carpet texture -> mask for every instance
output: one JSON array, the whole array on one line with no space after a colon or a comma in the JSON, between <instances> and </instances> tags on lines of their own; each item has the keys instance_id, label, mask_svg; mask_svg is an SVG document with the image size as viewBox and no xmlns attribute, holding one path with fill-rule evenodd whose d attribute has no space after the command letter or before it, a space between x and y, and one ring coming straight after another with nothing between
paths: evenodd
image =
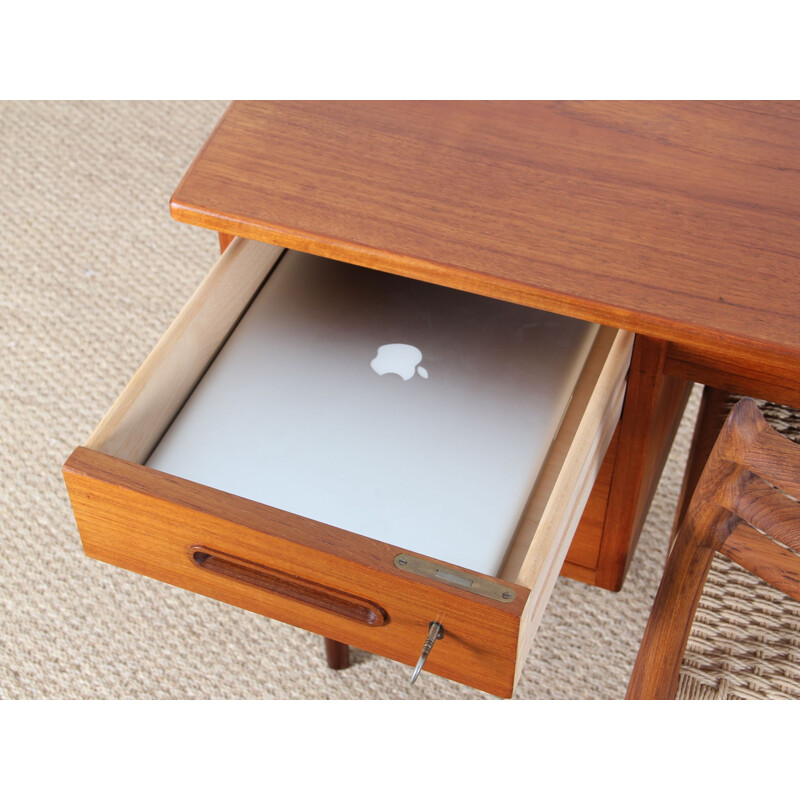
<instances>
[{"instance_id":1,"label":"carpet texture","mask_svg":"<svg viewBox=\"0 0 800 800\"><path fill-rule=\"evenodd\" d=\"M84 557L59 469L71 451L86 438L217 258L217 235L172 221L168 207L169 196L226 106L225 102L113 103L0 103L0 202L3 224L0 234L0 434L0 520L3 532L0 565L0 698L127 699L141 698L490 699L487 695L424 673L414 687L408 686L410 668L355 650L352 668L338 673L326 669L320 637ZM698 399L696 389L679 432L623 590L615 594L560 578L514 696L518 698L622 698L661 572Z\"/></svg>"}]
</instances>

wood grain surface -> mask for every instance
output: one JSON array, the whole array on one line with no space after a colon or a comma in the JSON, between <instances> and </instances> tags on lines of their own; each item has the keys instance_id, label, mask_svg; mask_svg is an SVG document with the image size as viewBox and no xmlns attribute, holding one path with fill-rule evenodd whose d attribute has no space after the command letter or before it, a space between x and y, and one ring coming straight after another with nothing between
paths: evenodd
<instances>
[{"instance_id":1,"label":"wood grain surface","mask_svg":"<svg viewBox=\"0 0 800 800\"><path fill-rule=\"evenodd\" d=\"M691 384L663 373L663 365L667 349L666 343L643 336L636 336L631 361L627 392L620 422L620 439L614 466L594 584L616 591L620 590L675 435L691 390Z\"/></svg>"},{"instance_id":2,"label":"wood grain surface","mask_svg":"<svg viewBox=\"0 0 800 800\"><path fill-rule=\"evenodd\" d=\"M528 588L497 580L516 595L509 603L491 599L430 578L401 571L392 564L398 548L88 449L78 447L62 469L86 555L237 606L410 665L417 661L431 621L442 621L447 635L432 651L424 669L506 698L513 693L521 614L529 594ZM228 563L252 570L251 580L204 568L193 559L196 552L223 554ZM339 603L354 598L381 609L385 623L373 626L340 611ZM299 594L280 586L276 592L273 579L275 575L292 577Z\"/></svg>"},{"instance_id":3,"label":"wood grain surface","mask_svg":"<svg viewBox=\"0 0 800 800\"><path fill-rule=\"evenodd\" d=\"M592 320L684 345L720 369L731 360L734 375L763 362L780 375L796 374L800 352L800 103L792 102L243 102L233 104L177 188L170 207L179 220Z\"/></svg>"}]
</instances>

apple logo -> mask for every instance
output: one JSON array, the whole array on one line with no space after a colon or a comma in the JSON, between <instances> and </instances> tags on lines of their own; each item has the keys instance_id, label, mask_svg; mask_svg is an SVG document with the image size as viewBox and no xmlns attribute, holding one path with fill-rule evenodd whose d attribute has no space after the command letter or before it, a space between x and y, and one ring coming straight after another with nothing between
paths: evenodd
<instances>
[{"instance_id":1,"label":"apple logo","mask_svg":"<svg viewBox=\"0 0 800 800\"><path fill-rule=\"evenodd\" d=\"M379 347L375 358L370 362L370 366L378 375L397 374L405 381L413 377L415 372L425 379L429 378L427 370L419 365L422 359L422 353L418 348L412 345L399 343L384 344Z\"/></svg>"}]
</instances>

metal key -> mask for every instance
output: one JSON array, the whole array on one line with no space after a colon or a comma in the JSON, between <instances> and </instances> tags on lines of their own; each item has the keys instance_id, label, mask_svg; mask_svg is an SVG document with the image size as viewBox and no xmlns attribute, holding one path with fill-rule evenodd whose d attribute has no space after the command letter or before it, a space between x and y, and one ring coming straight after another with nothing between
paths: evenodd
<instances>
[{"instance_id":1,"label":"metal key","mask_svg":"<svg viewBox=\"0 0 800 800\"><path fill-rule=\"evenodd\" d=\"M440 622L430 622L428 635L423 645L422 652L420 657L414 669L410 682L413 685L421 671L436 640L444 638L444 629Z\"/></svg>"}]
</instances>

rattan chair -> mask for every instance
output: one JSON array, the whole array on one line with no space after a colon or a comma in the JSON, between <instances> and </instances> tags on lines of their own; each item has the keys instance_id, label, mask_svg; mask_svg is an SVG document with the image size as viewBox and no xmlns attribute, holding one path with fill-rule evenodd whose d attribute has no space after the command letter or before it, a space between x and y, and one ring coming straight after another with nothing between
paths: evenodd
<instances>
[{"instance_id":1,"label":"rattan chair","mask_svg":"<svg viewBox=\"0 0 800 800\"><path fill-rule=\"evenodd\" d=\"M715 554L719 553L800 602L800 556L793 550L800 550L800 456L800 447L769 426L753 400L744 398L735 405L718 436L695 487L672 546L629 683L628 699L670 699L676 696L683 659L694 618Z\"/></svg>"}]
</instances>

